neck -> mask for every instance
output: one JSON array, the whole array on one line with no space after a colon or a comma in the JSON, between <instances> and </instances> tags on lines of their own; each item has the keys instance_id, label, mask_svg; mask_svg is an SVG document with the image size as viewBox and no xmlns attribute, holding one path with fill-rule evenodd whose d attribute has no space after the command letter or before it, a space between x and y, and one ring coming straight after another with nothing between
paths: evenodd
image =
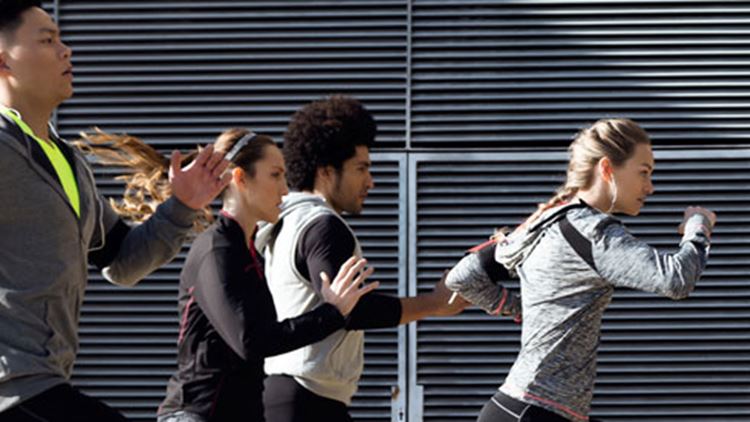
<instances>
[{"instance_id":1,"label":"neck","mask_svg":"<svg viewBox=\"0 0 750 422\"><path fill-rule=\"evenodd\" d=\"M328 205L338 214L341 215L343 211L337 207L334 202L330 198L330 196L326 194L326 190L317 187L310 191L303 191L305 192L313 194L318 196L325 200Z\"/></svg>"},{"instance_id":2,"label":"neck","mask_svg":"<svg viewBox=\"0 0 750 422\"><path fill-rule=\"evenodd\" d=\"M604 213L608 213L612 211L610 209L612 199L608 189L598 188L591 188L586 190L580 190L576 196L590 206Z\"/></svg>"},{"instance_id":3,"label":"neck","mask_svg":"<svg viewBox=\"0 0 750 422\"><path fill-rule=\"evenodd\" d=\"M49 140L49 133L48 124L55 107L34 104L30 101L23 101L15 99L8 95L2 95L0 98L0 103L4 106L15 110L19 112L23 121L28 125L36 136L44 140Z\"/></svg>"},{"instance_id":4,"label":"neck","mask_svg":"<svg viewBox=\"0 0 750 422\"><path fill-rule=\"evenodd\" d=\"M259 220L255 217L251 215L252 213L242 209L243 207L234 202L229 201L224 203L222 210L232 216L232 217L240 226L242 228L248 243L252 240L253 233Z\"/></svg>"}]
</instances>

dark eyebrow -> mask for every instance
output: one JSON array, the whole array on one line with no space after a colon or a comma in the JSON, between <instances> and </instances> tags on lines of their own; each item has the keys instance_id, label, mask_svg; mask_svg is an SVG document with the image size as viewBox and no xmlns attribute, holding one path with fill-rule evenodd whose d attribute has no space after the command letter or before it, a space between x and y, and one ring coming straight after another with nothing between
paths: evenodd
<instances>
[{"instance_id":1,"label":"dark eyebrow","mask_svg":"<svg viewBox=\"0 0 750 422\"><path fill-rule=\"evenodd\" d=\"M642 163L641 165L651 171L653 170L653 166L651 164L647 163Z\"/></svg>"},{"instance_id":2,"label":"dark eyebrow","mask_svg":"<svg viewBox=\"0 0 750 422\"><path fill-rule=\"evenodd\" d=\"M39 32L52 35L58 35L59 31L58 29L48 27L44 27L39 29Z\"/></svg>"}]
</instances>

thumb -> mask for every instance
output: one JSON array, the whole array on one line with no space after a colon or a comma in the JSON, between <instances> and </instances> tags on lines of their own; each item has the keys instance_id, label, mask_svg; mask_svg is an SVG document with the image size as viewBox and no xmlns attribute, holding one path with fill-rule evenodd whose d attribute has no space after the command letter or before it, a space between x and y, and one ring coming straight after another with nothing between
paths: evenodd
<instances>
[{"instance_id":1,"label":"thumb","mask_svg":"<svg viewBox=\"0 0 750 422\"><path fill-rule=\"evenodd\" d=\"M331 283L329 278L327 274L323 271L321 271L319 275L320 275L321 280L322 284L322 288L325 290L330 290L331 286Z\"/></svg>"},{"instance_id":2,"label":"thumb","mask_svg":"<svg viewBox=\"0 0 750 422\"><path fill-rule=\"evenodd\" d=\"M169 179L171 180L181 169L180 169L182 158L180 151L175 149L172 152L170 159Z\"/></svg>"}]
</instances>

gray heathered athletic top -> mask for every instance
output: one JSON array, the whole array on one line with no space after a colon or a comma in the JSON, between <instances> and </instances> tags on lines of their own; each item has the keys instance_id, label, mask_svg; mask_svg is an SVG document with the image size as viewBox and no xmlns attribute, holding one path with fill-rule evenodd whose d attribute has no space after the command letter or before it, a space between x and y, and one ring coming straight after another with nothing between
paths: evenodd
<instances>
[{"instance_id":1,"label":"gray heathered athletic top","mask_svg":"<svg viewBox=\"0 0 750 422\"><path fill-rule=\"evenodd\" d=\"M567 217L575 228L592 242L592 253L596 269L591 268L573 249L565 239L556 223L535 231L534 235L514 236L508 244L498 246L496 252L498 261L515 267L521 281L523 324L521 351L500 390L511 397L549 410L575 421L587 421L596 373L596 356L599 343L602 314L610 302L615 287L625 287L656 293L674 299L684 299L693 289L706 264L709 241L707 236L709 223L706 217L696 214L688 220L679 251L673 254L661 253L631 235L620 222L592 208L587 207L567 210ZM452 269L468 275L472 269L465 267ZM549 210L540 220L555 212L560 208Z\"/></svg>"}]
</instances>

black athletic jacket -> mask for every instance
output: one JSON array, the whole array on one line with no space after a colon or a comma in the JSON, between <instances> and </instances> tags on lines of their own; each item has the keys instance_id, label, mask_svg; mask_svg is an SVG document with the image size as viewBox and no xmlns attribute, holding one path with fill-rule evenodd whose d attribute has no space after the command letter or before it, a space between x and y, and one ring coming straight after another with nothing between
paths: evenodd
<instances>
[{"instance_id":1,"label":"black athletic jacket","mask_svg":"<svg viewBox=\"0 0 750 422\"><path fill-rule=\"evenodd\" d=\"M263 363L265 357L286 352L320 340L344 326L344 318L334 306L326 303L306 314L278 322L272 298L263 274L263 264L252 243L248 244L242 228L229 215L221 215L216 223L196 238L191 248L181 275L179 298L181 321L178 342L178 369L169 381L166 397L159 410L159 415L179 410L187 410L201 415L211 421L262 421Z\"/></svg>"}]
</instances>

